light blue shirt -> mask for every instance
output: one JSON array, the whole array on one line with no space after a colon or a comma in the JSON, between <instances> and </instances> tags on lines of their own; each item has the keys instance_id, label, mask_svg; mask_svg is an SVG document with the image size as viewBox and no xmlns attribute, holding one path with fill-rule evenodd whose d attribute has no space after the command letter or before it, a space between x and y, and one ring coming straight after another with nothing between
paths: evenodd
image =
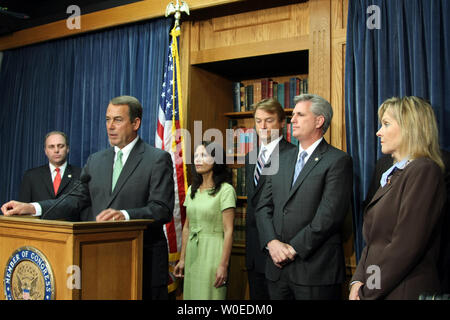
<instances>
[{"instance_id":1,"label":"light blue shirt","mask_svg":"<svg viewBox=\"0 0 450 320\"><path fill-rule=\"evenodd\" d=\"M400 169L404 169L408 163L409 161L409 157L407 157L391 166L388 170L384 172L381 178L380 183L381 187L383 187L387 184L388 180L389 177L393 174L395 170Z\"/></svg>"}]
</instances>

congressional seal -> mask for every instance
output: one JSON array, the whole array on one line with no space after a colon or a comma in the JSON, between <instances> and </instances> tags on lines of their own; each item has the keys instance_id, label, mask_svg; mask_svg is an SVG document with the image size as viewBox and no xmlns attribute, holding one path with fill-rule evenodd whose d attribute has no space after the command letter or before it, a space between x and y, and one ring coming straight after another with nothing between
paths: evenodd
<instances>
[{"instance_id":1,"label":"congressional seal","mask_svg":"<svg viewBox=\"0 0 450 320\"><path fill-rule=\"evenodd\" d=\"M5 296L7 300L50 300L54 299L54 279L51 267L47 259L43 253L34 247L25 246L19 248L13 252L7 262L4 274L4 284Z\"/></svg>"}]
</instances>

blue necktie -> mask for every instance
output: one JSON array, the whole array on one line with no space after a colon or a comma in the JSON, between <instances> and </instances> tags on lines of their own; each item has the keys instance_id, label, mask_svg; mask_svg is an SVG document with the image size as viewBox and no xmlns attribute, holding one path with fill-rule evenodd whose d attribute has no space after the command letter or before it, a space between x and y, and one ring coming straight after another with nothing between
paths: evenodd
<instances>
[{"instance_id":1,"label":"blue necktie","mask_svg":"<svg viewBox=\"0 0 450 320\"><path fill-rule=\"evenodd\" d=\"M302 151L297 161L295 168L294 177L292 182L292 186L294 185L301 171L304 166L304 160L307 155L308 155L306 151Z\"/></svg>"}]
</instances>

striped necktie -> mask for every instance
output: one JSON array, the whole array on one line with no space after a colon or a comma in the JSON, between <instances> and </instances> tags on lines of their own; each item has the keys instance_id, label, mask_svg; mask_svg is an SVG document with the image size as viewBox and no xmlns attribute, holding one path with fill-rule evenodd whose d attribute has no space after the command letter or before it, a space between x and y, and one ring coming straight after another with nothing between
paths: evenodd
<instances>
[{"instance_id":1,"label":"striped necktie","mask_svg":"<svg viewBox=\"0 0 450 320\"><path fill-rule=\"evenodd\" d=\"M295 167L294 178L292 182L292 186L294 185L301 171L304 166L304 160L307 155L308 155L306 151L302 151L298 159Z\"/></svg>"},{"instance_id":2,"label":"striped necktie","mask_svg":"<svg viewBox=\"0 0 450 320\"><path fill-rule=\"evenodd\" d=\"M113 170L112 185L112 190L114 190L116 184L121 172L123 166L122 161L122 154L123 156L122 150L119 150L117 153L116 161L115 161Z\"/></svg>"},{"instance_id":3,"label":"striped necktie","mask_svg":"<svg viewBox=\"0 0 450 320\"><path fill-rule=\"evenodd\" d=\"M265 157L266 149L267 148L263 147L257 160L257 163L255 169L254 180L255 186L257 186L262 170L264 167L266 161Z\"/></svg>"}]
</instances>

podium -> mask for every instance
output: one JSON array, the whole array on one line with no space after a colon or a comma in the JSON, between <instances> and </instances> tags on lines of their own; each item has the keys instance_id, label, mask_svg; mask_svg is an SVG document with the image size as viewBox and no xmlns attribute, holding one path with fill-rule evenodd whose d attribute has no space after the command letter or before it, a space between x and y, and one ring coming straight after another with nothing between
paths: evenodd
<instances>
[{"instance_id":1,"label":"podium","mask_svg":"<svg viewBox=\"0 0 450 320\"><path fill-rule=\"evenodd\" d=\"M0 299L41 299L74 300L114 299L129 300L141 299L142 291L142 278L143 232L152 220L140 220L101 222L72 222L15 217L0 216L0 273L2 277L0 285Z\"/></svg>"}]
</instances>

